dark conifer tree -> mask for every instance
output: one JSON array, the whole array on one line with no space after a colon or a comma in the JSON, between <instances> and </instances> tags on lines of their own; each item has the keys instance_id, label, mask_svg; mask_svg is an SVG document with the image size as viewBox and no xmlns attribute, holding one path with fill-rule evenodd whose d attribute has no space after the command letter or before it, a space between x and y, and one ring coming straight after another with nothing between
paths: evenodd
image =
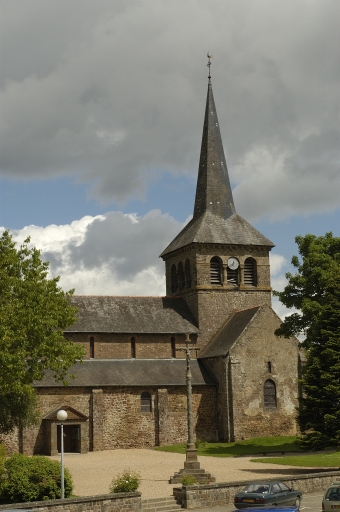
<instances>
[{"instance_id":1,"label":"dark conifer tree","mask_svg":"<svg viewBox=\"0 0 340 512\"><path fill-rule=\"evenodd\" d=\"M323 306L318 317L309 329L308 336L307 361L303 371L302 383L304 396L301 400L298 418L300 426L302 432L309 431L308 435L301 435L301 445L306 448L322 448L329 445L340 445L340 308L340 274L339 269L329 280L325 288Z\"/></svg>"}]
</instances>

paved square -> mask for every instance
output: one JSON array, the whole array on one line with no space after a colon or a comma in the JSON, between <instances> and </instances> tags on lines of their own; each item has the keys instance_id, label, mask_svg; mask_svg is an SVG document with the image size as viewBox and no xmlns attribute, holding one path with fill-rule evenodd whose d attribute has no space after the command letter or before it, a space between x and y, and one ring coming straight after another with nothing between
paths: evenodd
<instances>
[{"instance_id":1,"label":"paved square","mask_svg":"<svg viewBox=\"0 0 340 512\"><path fill-rule=\"evenodd\" d=\"M118 449L98 452L90 452L86 454L65 454L65 465L71 472L75 486L74 493L79 496L95 495L108 493L110 484L113 478L127 469L139 472L142 478L142 483L139 489L142 493L142 499L171 496L172 488L177 486L168 484L168 478L184 466L185 455L181 454L162 452L151 449ZM251 457L213 457L206 456L198 458L202 467L216 477L217 482L245 481L267 478L276 478L281 479L288 475L295 475L316 472L315 468L300 468L280 465L256 463L250 462ZM52 456L53 460L60 460L60 456Z\"/></svg>"}]
</instances>

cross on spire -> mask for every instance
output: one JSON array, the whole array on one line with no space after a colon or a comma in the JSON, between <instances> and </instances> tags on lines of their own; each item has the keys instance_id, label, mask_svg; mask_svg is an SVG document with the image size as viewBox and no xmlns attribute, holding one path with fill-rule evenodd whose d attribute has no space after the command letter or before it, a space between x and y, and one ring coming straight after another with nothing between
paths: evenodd
<instances>
[{"instance_id":1,"label":"cross on spire","mask_svg":"<svg viewBox=\"0 0 340 512\"><path fill-rule=\"evenodd\" d=\"M209 69L209 73L208 76L209 82L207 83L211 84L211 75L210 70L211 64L211 60L213 57L213 55L210 55L208 50L207 56L208 58L208 63L207 65Z\"/></svg>"}]
</instances>

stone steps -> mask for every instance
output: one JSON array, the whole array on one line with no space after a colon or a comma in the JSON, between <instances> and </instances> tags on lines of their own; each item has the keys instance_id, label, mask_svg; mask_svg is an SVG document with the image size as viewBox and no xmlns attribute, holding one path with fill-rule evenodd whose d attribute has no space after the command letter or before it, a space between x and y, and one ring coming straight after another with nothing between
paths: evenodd
<instances>
[{"instance_id":1,"label":"stone steps","mask_svg":"<svg viewBox=\"0 0 340 512\"><path fill-rule=\"evenodd\" d=\"M172 497L148 499L142 500L142 512L177 512L182 509L181 505L176 502L176 498L173 496Z\"/></svg>"}]
</instances>

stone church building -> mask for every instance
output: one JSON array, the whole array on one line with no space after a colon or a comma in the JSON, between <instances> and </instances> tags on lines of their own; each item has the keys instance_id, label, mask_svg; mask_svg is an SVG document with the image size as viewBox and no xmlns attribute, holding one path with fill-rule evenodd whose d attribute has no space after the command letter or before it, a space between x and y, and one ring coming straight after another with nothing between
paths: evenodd
<instances>
[{"instance_id":1,"label":"stone church building","mask_svg":"<svg viewBox=\"0 0 340 512\"><path fill-rule=\"evenodd\" d=\"M78 309L78 321L66 330L65 337L85 347L87 356L84 362L71 368L69 373L76 376L66 388L47 374L44 380L35 384L39 395L40 425L8 436L6 442L9 450L27 453L56 454L59 450L59 427L56 415L61 407L69 413L64 426L66 451L84 453L88 451L182 443L187 441L186 382L186 363L182 350L187 334L198 351L192 351L192 376L194 429L197 439L213 441L231 441L266 435L292 435L296 434L295 411L298 402L300 363L298 339L278 339L273 332L282 323L271 307L270 269L269 254L274 244L236 213L220 132L211 83L209 79L193 218L162 253L166 271L166 297L74 296L72 302Z\"/></svg>"}]
</instances>

